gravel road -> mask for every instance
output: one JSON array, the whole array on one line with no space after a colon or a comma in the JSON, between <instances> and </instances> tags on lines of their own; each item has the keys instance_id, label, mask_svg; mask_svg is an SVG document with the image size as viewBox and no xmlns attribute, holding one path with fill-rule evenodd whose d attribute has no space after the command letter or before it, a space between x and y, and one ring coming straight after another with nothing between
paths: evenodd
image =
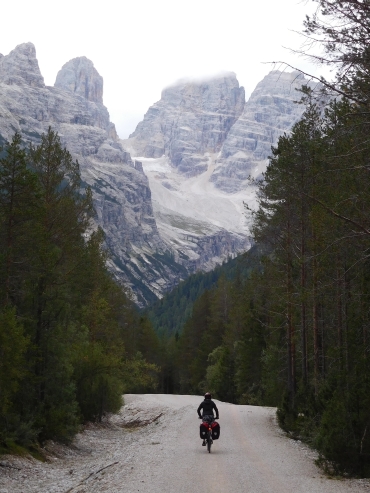
<instances>
[{"instance_id":1,"label":"gravel road","mask_svg":"<svg viewBox=\"0 0 370 493\"><path fill-rule=\"evenodd\" d=\"M210 455L201 444L196 409L202 397L192 396L158 395L125 395L125 404L120 413L110 417L109 421L100 425L91 425L78 435L70 448L50 442L44 449L49 461L43 463L31 458L0 457L0 493L96 493L100 492L119 493L191 493L196 490L205 493L351 493L370 492L370 480L331 479L325 476L314 464L315 453L301 443L287 438L275 423L275 409L253 406L239 406L216 401L220 412L221 438L215 441Z\"/></svg>"}]
</instances>

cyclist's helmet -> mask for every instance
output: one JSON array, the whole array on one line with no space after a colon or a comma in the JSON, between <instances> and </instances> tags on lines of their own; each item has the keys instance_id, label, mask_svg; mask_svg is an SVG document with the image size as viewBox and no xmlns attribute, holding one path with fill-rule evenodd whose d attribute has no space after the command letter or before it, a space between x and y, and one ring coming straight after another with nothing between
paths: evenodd
<instances>
[{"instance_id":1,"label":"cyclist's helmet","mask_svg":"<svg viewBox=\"0 0 370 493\"><path fill-rule=\"evenodd\" d=\"M211 399L211 393L207 392L206 392L204 396L205 399Z\"/></svg>"}]
</instances>

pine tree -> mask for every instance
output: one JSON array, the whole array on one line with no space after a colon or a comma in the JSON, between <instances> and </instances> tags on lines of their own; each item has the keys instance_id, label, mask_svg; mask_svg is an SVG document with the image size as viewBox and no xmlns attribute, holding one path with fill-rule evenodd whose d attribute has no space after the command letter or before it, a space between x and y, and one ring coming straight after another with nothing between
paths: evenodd
<instances>
[{"instance_id":1,"label":"pine tree","mask_svg":"<svg viewBox=\"0 0 370 493\"><path fill-rule=\"evenodd\" d=\"M32 222L37 206L38 195L36 177L28 168L27 152L22 148L21 134L15 133L11 143L4 148L5 157L0 159L0 262L0 274L3 281L0 289L1 303L10 304L20 302L18 298L22 292L24 265L30 262L32 251L29 247L28 243Z\"/></svg>"}]
</instances>

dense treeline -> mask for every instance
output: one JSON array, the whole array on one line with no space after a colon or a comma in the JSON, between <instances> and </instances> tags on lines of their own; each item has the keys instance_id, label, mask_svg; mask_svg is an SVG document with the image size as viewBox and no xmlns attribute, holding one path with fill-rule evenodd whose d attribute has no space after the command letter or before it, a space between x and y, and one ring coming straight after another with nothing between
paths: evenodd
<instances>
[{"instance_id":1,"label":"dense treeline","mask_svg":"<svg viewBox=\"0 0 370 493\"><path fill-rule=\"evenodd\" d=\"M222 400L244 404L274 405L279 407L278 416L282 427L311 442L339 470L366 475L370 474L370 345L370 264L369 260L370 236L370 193L368 125L356 106L344 100L332 100L324 111L313 102L310 93L306 99L307 108L301 121L295 125L290 135L281 136L258 191L259 208L254 213L253 235L256 241L265 246L265 255L261 256L254 273L246 279L239 276L230 281L221 276L215 288L206 291L198 298L177 342L173 341L172 375L175 389L182 393L197 393L208 390Z\"/></svg>"},{"instance_id":2,"label":"dense treeline","mask_svg":"<svg viewBox=\"0 0 370 493\"><path fill-rule=\"evenodd\" d=\"M266 347L267 341L263 323L258 317L261 301L261 287L257 288L257 281L261 278L264 265L263 259L268 249L256 246L249 252L239 257L236 263L237 268L232 270L234 274L229 280L225 274L219 277L216 286L206 290L194 302L191 314L184 322L180 335L170 336L167 340L167 357L172 357L170 366L166 367L173 391L181 393L199 394L209 390L218 398L229 402L245 404L267 404L276 405L284 383L283 377L279 389L271 388L267 376L262 374L263 368L261 356Z\"/></svg>"},{"instance_id":3,"label":"dense treeline","mask_svg":"<svg viewBox=\"0 0 370 493\"><path fill-rule=\"evenodd\" d=\"M127 296L107 272L102 231L92 231L91 220L94 214L90 190L81 193L79 167L67 150L63 149L57 134L50 130L41 139L40 145L26 150L18 133L2 150L0 162L0 447L10 449L16 444L29 447L41 440L49 439L69 440L83 421L100 420L105 414L120 409L123 391L155 390L157 381L159 349L158 340L149 322L138 314Z\"/></svg>"},{"instance_id":4,"label":"dense treeline","mask_svg":"<svg viewBox=\"0 0 370 493\"><path fill-rule=\"evenodd\" d=\"M208 304L209 298L218 285L223 285L227 291L233 280L237 279L239 288L252 271L258 270L259 260L262 250L259 246L253 246L249 252L227 262L208 273L198 273L191 276L177 287L149 308L147 312L160 339L161 370L159 391L167 393L179 392L184 393L196 393L203 392L205 385L198 385L200 381L198 377L199 373L191 376L193 367L198 366L205 371L208 354L212 348L219 344L221 339L213 339L206 335L208 324L201 322L209 316L201 313L205 307L208 314ZM196 346L203 337L205 342L202 352ZM222 324L216 332L222 339ZM237 299L242 301L242 296L238 293Z\"/></svg>"},{"instance_id":5,"label":"dense treeline","mask_svg":"<svg viewBox=\"0 0 370 493\"><path fill-rule=\"evenodd\" d=\"M370 163L369 118L370 96L370 2L319 0L323 20L318 16L306 19L306 36L323 42L324 54L318 60L338 67L335 83L322 82L329 92L319 98L304 88L305 112L290 134L280 137L262 182L258 186L258 208L253 213L253 236L259 246L248 268L237 269L232 277L225 275L209 276L209 285L198 276L187 292L183 284L167 305L165 299L151 313L163 335L159 342L147 319L135 313L129 300L107 273L101 231L91 232L89 225L93 213L90 190L81 195L78 168L52 131L43 137L40 146L25 152L17 134L0 160L0 441L3 446L15 442L28 445L39 438L69 439L83 420L101 419L104 413L119 409L123 390L138 391L153 389L159 374L159 390L167 392L198 393L207 390L222 400L246 404L277 405L279 422L286 429L312 443L331 467L344 472L370 476Z\"/></svg>"},{"instance_id":6,"label":"dense treeline","mask_svg":"<svg viewBox=\"0 0 370 493\"><path fill-rule=\"evenodd\" d=\"M264 275L260 282L267 286L264 314L268 316L264 330L275 333L278 343L267 347L265 355L275 368L286 375L285 397L279 412L280 423L285 427L311 439L326 457L345 469L366 473L370 457L370 437L366 434L369 420L370 373L368 336L369 328L369 272L368 249L370 245L368 232L369 200L367 125L356 107L344 100L340 102L333 100L323 114L310 101L302 120L293 128L292 134L281 138L268 167L264 182L259 189L259 209L255 216L254 233L257 240L271 243L273 253L265 264Z\"/></svg>"},{"instance_id":7,"label":"dense treeline","mask_svg":"<svg viewBox=\"0 0 370 493\"><path fill-rule=\"evenodd\" d=\"M175 347L176 363L173 373L179 390L185 392L211 391L219 398L233 402L277 405L280 423L286 429L307 440L317 447L326 463L337 470L370 476L370 199L369 135L370 79L369 43L370 33L370 3L360 1L322 1L320 5L323 21L318 15L306 20L306 36L322 41L326 55L318 57L321 62L337 65L338 73L335 83L322 82L327 90L326 95L316 97L306 88L303 99L306 109L302 118L293 128L291 134L282 136L272 154L268 168L258 188L258 208L253 214L253 236L270 253L262 256L260 268L246 281L238 278L230 283L221 277L216 288L205 292L194 304L193 310Z\"/></svg>"},{"instance_id":8,"label":"dense treeline","mask_svg":"<svg viewBox=\"0 0 370 493\"><path fill-rule=\"evenodd\" d=\"M150 305L146 312L157 334L161 336L169 336L179 334L182 330L187 319L191 316L194 302L207 290L209 290L216 285L220 277L224 277L229 280L233 279L238 275L245 278L253 267L254 263L254 257L258 255L258 248L253 246L246 255L246 258L242 260L244 256L229 259L209 272L199 272L191 275L170 292L165 294L163 298Z\"/></svg>"},{"instance_id":9,"label":"dense treeline","mask_svg":"<svg viewBox=\"0 0 370 493\"><path fill-rule=\"evenodd\" d=\"M255 216L254 233L257 241L269 241L274 250L264 272L264 282L268 282L268 330L276 329L281 341L275 357L278 362L280 349L285 359L286 385L284 401L279 410L281 425L311 439L326 459L342 470L370 475L369 398L370 394L369 335L369 225L370 210L369 181L369 141L370 69L369 58L370 6L367 1L320 1L319 12L305 23L307 37L320 40L325 54L319 61L337 67L336 83L323 83L330 91L330 102L324 109L307 94L305 114L289 137L283 136L275 149L259 193L260 207ZM273 359L273 352L268 348L266 353Z\"/></svg>"}]
</instances>

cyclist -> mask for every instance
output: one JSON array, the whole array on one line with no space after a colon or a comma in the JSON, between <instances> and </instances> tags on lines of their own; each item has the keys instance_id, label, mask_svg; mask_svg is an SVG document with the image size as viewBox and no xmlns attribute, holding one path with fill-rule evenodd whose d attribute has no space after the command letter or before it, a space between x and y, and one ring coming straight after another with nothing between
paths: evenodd
<instances>
[{"instance_id":1,"label":"cyclist","mask_svg":"<svg viewBox=\"0 0 370 493\"><path fill-rule=\"evenodd\" d=\"M212 397L210 393L206 392L204 396L204 400L199 406L197 410L198 415L201 420L202 416L204 421L207 421L207 418L211 418L213 421L214 417L213 409L214 410L216 414L216 418L215 419L219 419L219 414L218 409L216 405L212 400L211 397ZM206 445L206 441L207 440L203 439L202 447ZM201 410L203 410L203 415L201 415Z\"/></svg>"}]
</instances>

